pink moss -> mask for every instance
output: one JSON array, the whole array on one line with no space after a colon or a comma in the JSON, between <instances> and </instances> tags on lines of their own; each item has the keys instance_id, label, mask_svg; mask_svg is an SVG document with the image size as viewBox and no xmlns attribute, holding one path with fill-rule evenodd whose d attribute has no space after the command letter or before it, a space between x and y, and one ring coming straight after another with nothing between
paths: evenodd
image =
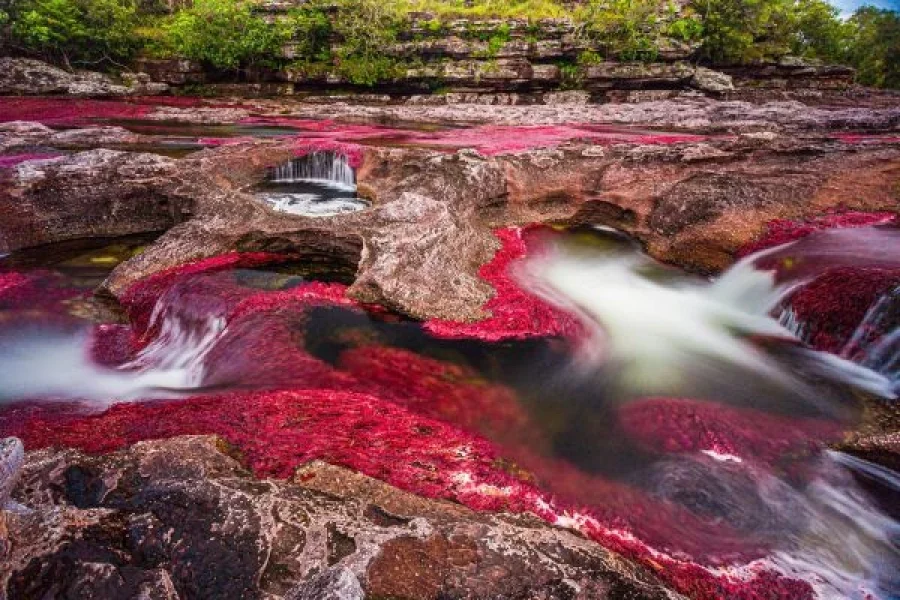
<instances>
[{"instance_id":1,"label":"pink moss","mask_svg":"<svg viewBox=\"0 0 900 600\"><path fill-rule=\"evenodd\" d=\"M68 300L80 296L85 296L87 292L69 287L64 280L56 273L44 270L36 270L25 273L0 270L0 310L25 310L30 311L49 310L64 311L63 303Z\"/></svg>"},{"instance_id":2,"label":"pink moss","mask_svg":"<svg viewBox=\"0 0 900 600\"><path fill-rule=\"evenodd\" d=\"M15 166L22 162L33 160L37 160L53 158L61 155L58 153L27 153L25 154L20 154L0 156L0 169L5 168L10 168Z\"/></svg>"},{"instance_id":3,"label":"pink moss","mask_svg":"<svg viewBox=\"0 0 900 600\"><path fill-rule=\"evenodd\" d=\"M800 239L817 231L835 228L858 227L864 227L898 222L897 214L892 212L865 212L840 210L803 220L776 219L767 223L765 232L761 238L742 247L738 252L739 257L746 256L755 252Z\"/></svg>"},{"instance_id":4,"label":"pink moss","mask_svg":"<svg viewBox=\"0 0 900 600\"><path fill-rule=\"evenodd\" d=\"M300 157L304 156L313 152L318 152L322 151L335 153L346 157L349 164L352 168L359 168L362 164L364 151L361 145L333 140L321 139L312 139L300 137L294 142L294 150L295 156Z\"/></svg>"},{"instance_id":5,"label":"pink moss","mask_svg":"<svg viewBox=\"0 0 900 600\"><path fill-rule=\"evenodd\" d=\"M570 141L583 141L595 144L610 145L622 143L637 144L669 144L703 140L702 136L671 134L661 134L631 131L624 128L616 128L574 124L570 125L509 126L486 125L462 129L437 132L433 134L419 134L412 136L416 144L426 146L441 146L458 148L471 147L486 155L495 155L539 148L551 148Z\"/></svg>"},{"instance_id":6,"label":"pink moss","mask_svg":"<svg viewBox=\"0 0 900 600\"><path fill-rule=\"evenodd\" d=\"M879 298L900 283L900 271L890 268L857 266L830 269L793 294L787 303L794 313L795 320L803 325L805 342L816 348L833 352L840 352L869 309ZM798 221L776 220L769 223L765 234L758 240L742 248L738 254L743 256L799 239L825 229L900 224L896 213L886 212L869 213L852 211L840 211Z\"/></svg>"},{"instance_id":7,"label":"pink moss","mask_svg":"<svg viewBox=\"0 0 900 600\"><path fill-rule=\"evenodd\" d=\"M576 335L579 330L578 322L569 315L521 289L511 273L517 261L524 260L528 251L528 238L541 229L524 230L516 227L495 230L495 234L501 242L501 247L490 262L482 266L479 271L479 276L495 289L495 296L485 304L484 309L492 314L489 318L475 323L464 323L435 319L425 322L425 329L436 336L451 338L465 337L493 341L504 339L559 335Z\"/></svg>"},{"instance_id":8,"label":"pink moss","mask_svg":"<svg viewBox=\"0 0 900 600\"><path fill-rule=\"evenodd\" d=\"M624 406L618 414L624 431L633 439L649 449L662 453L696 452L706 450L720 454L743 457L774 464L788 457L793 461L798 456L812 455L821 449L823 444L841 439L842 428L832 421L765 414L752 410L693 400L660 398L643 400Z\"/></svg>"},{"instance_id":9,"label":"pink moss","mask_svg":"<svg viewBox=\"0 0 900 600\"><path fill-rule=\"evenodd\" d=\"M510 388L486 381L470 368L355 337L332 365L307 351L303 331L311 306L363 309L347 297L344 285L313 282L275 290L251 286L237 270L285 260L284 255L231 253L176 267L136 283L122 298L133 326L106 325L95 328L93 352L98 362L115 366L129 360L158 333L150 320L155 308L188 324L213 316L224 318L228 326L206 358L204 386L246 385L251 391L203 395L182 400L119 404L100 414L82 414L77 406L24 403L0 408L0 435L20 435L29 449L51 446L75 447L94 453L108 452L142 440L186 434L219 434L235 446L258 477L290 477L298 466L315 459L343 465L423 496L456 500L476 510L531 512L554 524L575 528L606 547L644 564L677 590L698 599L812 599L810 586L761 568L730 578L727 567L765 557L774 541L769 533L738 529L653 497L645 490L586 471L554 456L546 428ZM653 399L623 406L618 413L623 432L651 455L674 456L712 449L789 470L839 433L834 425L809 419L792 420L748 410L687 400ZM494 315L479 324L428 323L428 328L444 335L485 339L574 333L572 321L519 290L508 268L526 255L532 230L498 229L502 248L480 273L498 292L486 306ZM0 274L0 303L8 297L25 306L32 282L28 275ZM726 567L715 574L703 566Z\"/></svg>"},{"instance_id":10,"label":"pink moss","mask_svg":"<svg viewBox=\"0 0 900 600\"><path fill-rule=\"evenodd\" d=\"M585 124L520 126L488 125L427 131L358 124L346 124L328 120L297 119L288 117L250 117L240 123L291 127L297 130L298 143L319 144L330 142L334 144L351 143L405 145L450 150L473 148L486 155L494 155L537 148L551 148L570 141L580 141L606 145L623 143L638 144L669 144L702 141L703 136L636 131L628 128Z\"/></svg>"},{"instance_id":11,"label":"pink moss","mask_svg":"<svg viewBox=\"0 0 900 600\"><path fill-rule=\"evenodd\" d=\"M895 135L873 134L847 133L834 133L831 137L848 144L896 144L900 143L900 136Z\"/></svg>"},{"instance_id":12,"label":"pink moss","mask_svg":"<svg viewBox=\"0 0 900 600\"><path fill-rule=\"evenodd\" d=\"M0 97L0 122L20 120L35 121L51 125L77 124L94 119L137 119L145 117L152 110L152 106L119 100L115 101L62 98L26 97Z\"/></svg>"}]
</instances>

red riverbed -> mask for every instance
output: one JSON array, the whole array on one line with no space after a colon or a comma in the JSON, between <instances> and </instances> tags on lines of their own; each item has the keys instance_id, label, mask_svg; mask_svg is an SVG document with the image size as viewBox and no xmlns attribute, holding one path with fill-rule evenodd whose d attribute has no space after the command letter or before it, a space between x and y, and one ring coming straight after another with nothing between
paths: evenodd
<instances>
[{"instance_id":1,"label":"red riverbed","mask_svg":"<svg viewBox=\"0 0 900 600\"><path fill-rule=\"evenodd\" d=\"M122 297L131 324L94 327L94 353L100 364L122 364L160 335L159 321L151 318L158 302L171 317L190 322L217 314L229 327L207 357L204 384L215 386L236 382L268 389L204 394L186 399L119 404L95 414L73 403L21 403L0 408L0 435L19 435L29 449L60 445L102 454L141 440L188 434L218 434L236 447L257 476L286 478L307 461L318 459L346 466L424 496L453 499L475 509L534 513L551 522L576 528L606 546L641 562L682 593L701 599L793 599L814 597L808 583L780 576L760 562L744 569L746 563L765 557L775 539L771 531L734 527L656 498L637 486L585 470L551 455L545 425L518 401L515 390L485 379L470 367L362 338L348 329L348 347L331 363L308 350L303 327L316 306L385 315L378 307L365 307L348 298L342 284L311 282L286 289L261 289L242 282L237 269L256 268L285 259L271 254L228 254L176 268L140 281ZM833 422L767 414L686 399L660 398L620 406L611 414L637 446L654 455L674 457L701 450L753 458L759 469L777 469L803 479L806 459L842 432ZM530 230L498 229L502 248L480 273L499 292L487 305L493 316L477 324L430 321L424 328L441 337L495 341L515 338L577 335L577 327L570 318L516 287L509 268L529 252ZM24 316L38 308L64 313L68 302L81 293L66 288L51 271L0 272L0 309ZM769 235L753 247L764 247L804 235L818 228L883 223L888 216L844 213L805 223L772 223ZM844 282L835 276L800 293L799 305L809 302L817 310ZM863 271L853 285L865 284L855 303L865 305L887 282L900 283L900 274L870 278ZM844 337L844 330L831 331L830 317L820 315L829 334ZM855 307L844 321L859 321Z\"/></svg>"}]
</instances>

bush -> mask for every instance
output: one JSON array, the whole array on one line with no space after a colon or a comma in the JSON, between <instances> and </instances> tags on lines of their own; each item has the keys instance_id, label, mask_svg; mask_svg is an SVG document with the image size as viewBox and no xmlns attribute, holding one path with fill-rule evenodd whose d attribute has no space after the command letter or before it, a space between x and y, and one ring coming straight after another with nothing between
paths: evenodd
<instances>
[{"instance_id":1,"label":"bush","mask_svg":"<svg viewBox=\"0 0 900 600\"><path fill-rule=\"evenodd\" d=\"M405 16L389 3L381 0L337 0L338 17L334 20L332 25L338 41L337 46L333 48L335 71L355 85L373 85L379 81L396 79L400 71L397 61L386 55L387 49L396 42L398 30Z\"/></svg>"},{"instance_id":2,"label":"bush","mask_svg":"<svg viewBox=\"0 0 900 600\"><path fill-rule=\"evenodd\" d=\"M674 3L667 4L659 0L591 0L575 12L578 20L582 21L589 40L605 48L607 56L627 60L655 60L665 37L688 42L696 41L702 33L702 25L690 9L681 10Z\"/></svg>"},{"instance_id":3,"label":"bush","mask_svg":"<svg viewBox=\"0 0 900 600\"><path fill-rule=\"evenodd\" d=\"M847 54L850 63L858 69L858 78L861 83L868 85L895 88L900 88L900 13L866 6L858 9L849 22L851 40Z\"/></svg>"},{"instance_id":4,"label":"bush","mask_svg":"<svg viewBox=\"0 0 900 600\"><path fill-rule=\"evenodd\" d=\"M62 62L65 66L116 64L130 59L141 45L133 32L138 23L138 16L134 0L22 0L13 4L11 14L10 43L13 47L54 62Z\"/></svg>"},{"instance_id":5,"label":"bush","mask_svg":"<svg viewBox=\"0 0 900 600\"><path fill-rule=\"evenodd\" d=\"M265 64L272 64L280 54L280 48L292 37L289 23L270 24L253 12L253 3L249 0L195 0L191 7L178 11L165 26L166 40L173 51L180 56L205 63L215 68L233 70Z\"/></svg>"},{"instance_id":6,"label":"bush","mask_svg":"<svg viewBox=\"0 0 900 600\"><path fill-rule=\"evenodd\" d=\"M849 43L847 26L841 21L835 8L823 0L697 0L695 7L703 22L704 37L702 51L705 58L713 63L745 63L778 58L790 53L800 56L835 61L843 60Z\"/></svg>"}]
</instances>

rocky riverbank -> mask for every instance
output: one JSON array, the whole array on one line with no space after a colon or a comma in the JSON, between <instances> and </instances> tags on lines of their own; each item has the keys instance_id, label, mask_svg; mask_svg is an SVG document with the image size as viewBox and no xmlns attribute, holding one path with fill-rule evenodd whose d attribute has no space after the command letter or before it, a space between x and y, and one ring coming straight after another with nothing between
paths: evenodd
<instances>
[{"instance_id":1,"label":"rocky riverbank","mask_svg":"<svg viewBox=\"0 0 900 600\"><path fill-rule=\"evenodd\" d=\"M373 312L392 322L413 319L435 338L491 341L537 339L540 344L577 330L573 321L520 289L509 268L533 250L532 235L551 227L607 226L626 233L659 260L703 274L716 273L750 250L797 238L819 228L894 224L900 207L900 107L893 95L862 90L812 93L805 104L779 91L735 101L668 89L664 100L582 105L594 96L571 93L568 102L524 106L483 96L360 103L332 97L327 105L296 99L201 99L146 97L146 87L127 101L41 97L0 99L0 254L85 239L141 234L160 236L114 268L100 287L93 352L103 364L122 365L159 335L153 316L158 299L187 298L180 311L224 310L230 333L210 357L211 389L189 399L118 405L93 415L76 406L18 404L0 410L0 432L26 442L0 446L0 588L11 599L83 594L113 598L618 598L813 598L813 587L775 571L765 560L769 532L752 520L737 532L622 483L535 458L530 447L514 447L523 467L479 434L536 428L540 418L523 414L505 386L484 383L471 371L348 333L341 342L352 345L333 366L312 353L303 327L316 307ZM758 460L806 478L793 462L826 442L891 467L898 463L896 407L870 402L861 424L849 438L817 419L791 419L679 399L655 399L617 413L642 448L738 455L750 447ZM315 155L349 168L364 209L322 217L277 211L260 196L277 167ZM798 298L796 310L811 323L809 343L832 350L845 340L873 299L900 283L900 273L886 270L834 276ZM282 290L276 283L236 285L230 271L288 261L314 265L343 279ZM0 306L26 315L36 301L57 302L40 276L0 272ZM561 476L560 493L586 489L607 501L599 510L560 501L544 487L551 472ZM218 394L215 386L237 373L244 382L291 382L292 389ZM714 548L705 553L678 536L672 522L701 533ZM83 304L64 297L58 309L84 314ZM757 436L744 425L761 418L768 434ZM753 552L737 551L737 540L752 533Z\"/></svg>"}]
</instances>

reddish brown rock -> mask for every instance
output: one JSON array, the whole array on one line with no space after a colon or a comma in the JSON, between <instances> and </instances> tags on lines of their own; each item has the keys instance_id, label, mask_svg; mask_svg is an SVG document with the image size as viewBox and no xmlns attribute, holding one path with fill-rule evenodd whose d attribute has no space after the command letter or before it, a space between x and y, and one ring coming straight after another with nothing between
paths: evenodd
<instances>
[{"instance_id":1,"label":"reddish brown rock","mask_svg":"<svg viewBox=\"0 0 900 600\"><path fill-rule=\"evenodd\" d=\"M636 236L655 257L707 273L728 266L737 250L757 237L771 219L797 219L837 209L896 211L900 205L900 147L892 137L869 137L863 141L750 134L742 136L663 144L650 143L594 145L571 143L557 147L485 156L469 149L451 153L423 149L334 146L357 157L359 191L373 202L368 210L329 217L305 217L276 212L248 192L265 179L268 168L310 150L287 141L247 141L198 152L178 161L153 155L97 150L44 161L26 161L14 167L0 200L6 218L0 226L0 251L77 237L106 236L169 229L154 245L115 271L105 286L118 295L138 279L167 268L233 250L290 253L357 272L349 295L361 301L380 304L415 317L469 320L486 317L483 307L494 291L477 274L499 248L493 229L537 222L610 225Z\"/></svg>"},{"instance_id":2,"label":"reddish brown rock","mask_svg":"<svg viewBox=\"0 0 900 600\"><path fill-rule=\"evenodd\" d=\"M253 479L215 437L185 437L142 443L105 456L89 456L73 450L46 450L29 453L14 498L33 509L29 514L8 514L9 532L0 532L12 548L0 566L0 586L8 598L63 596L118 598L283 598L302 599L384 597L416 599L459 598L679 598L646 571L592 542L524 516L478 514L453 503L420 498L359 474L321 463L309 463L291 482Z\"/></svg>"}]
</instances>

